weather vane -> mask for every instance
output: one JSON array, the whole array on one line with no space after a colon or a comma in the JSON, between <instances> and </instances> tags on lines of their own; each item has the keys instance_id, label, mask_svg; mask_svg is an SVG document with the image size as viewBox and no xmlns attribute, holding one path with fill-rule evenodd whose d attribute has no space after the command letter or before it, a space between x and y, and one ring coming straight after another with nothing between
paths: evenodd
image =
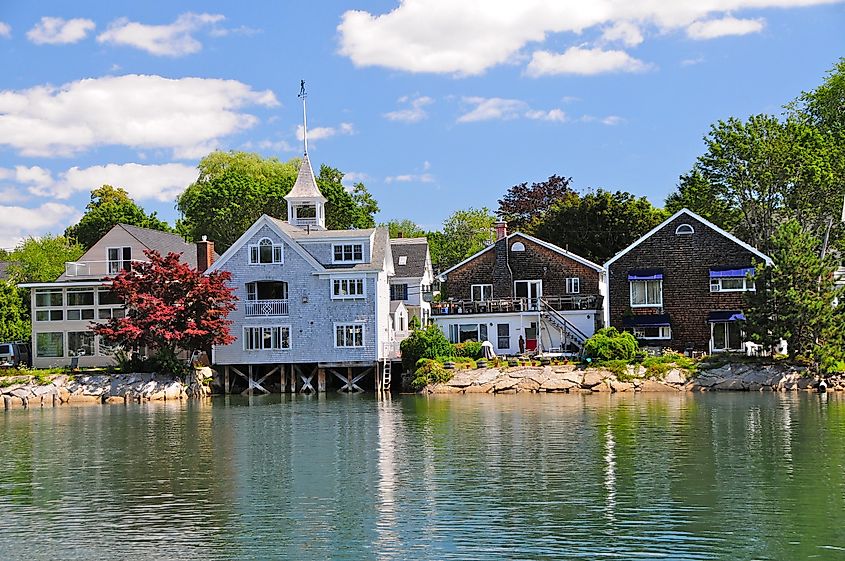
<instances>
[{"instance_id":1,"label":"weather vane","mask_svg":"<svg viewBox=\"0 0 845 561\"><path fill-rule=\"evenodd\" d=\"M304 153L307 157L307 121L306 100L307 96L305 84L305 80L301 80L301 87L300 92L297 96L302 99L303 107L303 133Z\"/></svg>"}]
</instances>

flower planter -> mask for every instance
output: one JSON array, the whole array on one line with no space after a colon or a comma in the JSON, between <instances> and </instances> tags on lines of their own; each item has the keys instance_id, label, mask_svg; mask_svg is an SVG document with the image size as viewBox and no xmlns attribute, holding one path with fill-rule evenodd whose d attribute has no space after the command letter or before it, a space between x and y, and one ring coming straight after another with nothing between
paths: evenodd
<instances>
[{"instance_id":1,"label":"flower planter","mask_svg":"<svg viewBox=\"0 0 845 561\"><path fill-rule=\"evenodd\" d=\"M444 369L451 370L455 369L455 363L450 361L448 361L443 364Z\"/></svg>"}]
</instances>

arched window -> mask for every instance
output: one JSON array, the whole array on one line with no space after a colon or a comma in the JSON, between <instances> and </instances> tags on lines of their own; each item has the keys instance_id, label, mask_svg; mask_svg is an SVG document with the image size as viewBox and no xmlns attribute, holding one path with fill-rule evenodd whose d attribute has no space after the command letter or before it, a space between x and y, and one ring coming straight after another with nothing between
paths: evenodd
<instances>
[{"instance_id":1,"label":"arched window","mask_svg":"<svg viewBox=\"0 0 845 561\"><path fill-rule=\"evenodd\" d=\"M676 229L675 233L678 235L685 235L694 234L695 232L694 228L689 224L684 223L679 225Z\"/></svg>"},{"instance_id":2,"label":"arched window","mask_svg":"<svg viewBox=\"0 0 845 561\"><path fill-rule=\"evenodd\" d=\"M275 244L270 238L264 237L258 243L250 246L250 264L260 264L283 263L283 253L281 244Z\"/></svg>"},{"instance_id":3,"label":"arched window","mask_svg":"<svg viewBox=\"0 0 845 561\"><path fill-rule=\"evenodd\" d=\"M525 247L523 243L521 242L516 242L511 245L511 251L516 252L523 252L525 251Z\"/></svg>"}]
</instances>

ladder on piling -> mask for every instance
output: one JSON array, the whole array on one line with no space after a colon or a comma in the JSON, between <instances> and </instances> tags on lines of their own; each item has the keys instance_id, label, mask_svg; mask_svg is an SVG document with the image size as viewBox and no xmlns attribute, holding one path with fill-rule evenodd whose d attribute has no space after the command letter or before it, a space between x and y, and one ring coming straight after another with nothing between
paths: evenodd
<instances>
[{"instance_id":1,"label":"ladder on piling","mask_svg":"<svg viewBox=\"0 0 845 561\"><path fill-rule=\"evenodd\" d=\"M391 357L387 356L382 359L382 391L388 392L390 388L392 377L392 362Z\"/></svg>"}]
</instances>

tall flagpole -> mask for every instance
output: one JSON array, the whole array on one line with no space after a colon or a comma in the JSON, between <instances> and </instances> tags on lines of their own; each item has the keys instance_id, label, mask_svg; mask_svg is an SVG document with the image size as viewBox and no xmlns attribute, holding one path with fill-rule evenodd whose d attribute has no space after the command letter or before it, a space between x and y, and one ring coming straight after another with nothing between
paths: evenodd
<instances>
[{"instance_id":1,"label":"tall flagpole","mask_svg":"<svg viewBox=\"0 0 845 561\"><path fill-rule=\"evenodd\" d=\"M301 79L301 88L300 92L298 96L302 100L303 108L303 133L304 151L304 155L307 155L308 146L307 143L307 118L306 101L307 95L305 85L305 81Z\"/></svg>"}]
</instances>

